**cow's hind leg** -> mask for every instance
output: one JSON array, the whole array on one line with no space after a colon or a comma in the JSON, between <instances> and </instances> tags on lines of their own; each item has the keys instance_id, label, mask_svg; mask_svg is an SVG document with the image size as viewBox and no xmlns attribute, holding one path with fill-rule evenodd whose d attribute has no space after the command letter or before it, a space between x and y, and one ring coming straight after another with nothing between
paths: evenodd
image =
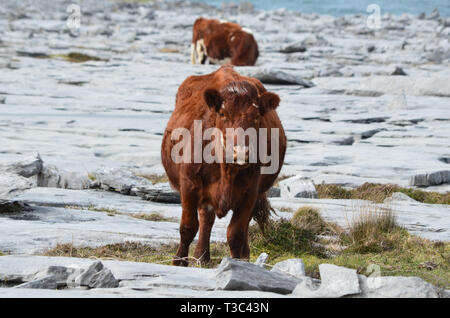
<instances>
[{"instance_id":1,"label":"cow's hind leg","mask_svg":"<svg viewBox=\"0 0 450 318\"><path fill-rule=\"evenodd\" d=\"M197 245L195 250L194 257L199 260L201 264L207 264L210 260L210 240L211 230L213 226L215 219L215 214L213 210L206 208L207 209L201 208L199 211L199 218L200 222L199 233L199 237Z\"/></svg>"},{"instance_id":2,"label":"cow's hind leg","mask_svg":"<svg viewBox=\"0 0 450 318\"><path fill-rule=\"evenodd\" d=\"M198 221L197 210L197 201L195 196L191 195L185 195L181 194L182 206L182 216L180 226L180 242L178 250L175 257L173 261L173 265L182 266L188 266L189 262L187 258L188 256L190 244L191 244L197 233L199 225Z\"/></svg>"}]
</instances>

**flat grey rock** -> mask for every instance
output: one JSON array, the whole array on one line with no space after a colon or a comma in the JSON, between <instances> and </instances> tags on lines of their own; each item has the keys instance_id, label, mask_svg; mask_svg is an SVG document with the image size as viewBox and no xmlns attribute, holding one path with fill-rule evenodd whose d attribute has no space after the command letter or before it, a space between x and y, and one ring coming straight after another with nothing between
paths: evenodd
<instances>
[{"instance_id":1,"label":"flat grey rock","mask_svg":"<svg viewBox=\"0 0 450 318\"><path fill-rule=\"evenodd\" d=\"M367 277L362 275L358 275L362 292L360 295L356 295L353 297L372 298L438 298L439 296L437 288L418 277L392 277L388 276L384 277Z\"/></svg>"},{"instance_id":2,"label":"flat grey rock","mask_svg":"<svg viewBox=\"0 0 450 318\"><path fill-rule=\"evenodd\" d=\"M361 290L356 270L346 268L330 264L320 264L319 267L321 282L320 287L315 285L310 281L302 281L295 289L292 294L294 297L305 298L337 298L351 295L360 294Z\"/></svg>"},{"instance_id":3,"label":"flat grey rock","mask_svg":"<svg viewBox=\"0 0 450 318\"><path fill-rule=\"evenodd\" d=\"M306 88L312 87L315 85L310 81L305 79L300 76L285 72L281 70L268 68L247 68L238 68L239 72L244 75L256 78L265 84L291 85L300 85Z\"/></svg>"},{"instance_id":4,"label":"flat grey rock","mask_svg":"<svg viewBox=\"0 0 450 318\"><path fill-rule=\"evenodd\" d=\"M171 189L170 185L167 183L158 183L154 184L145 178L139 177L130 171L128 171L121 169L107 169L105 168L93 173L96 182L102 189L118 192L122 194L129 195L138 196L146 200L164 203L172 203L176 204L181 202L179 194Z\"/></svg>"},{"instance_id":5,"label":"flat grey rock","mask_svg":"<svg viewBox=\"0 0 450 318\"><path fill-rule=\"evenodd\" d=\"M15 287L16 288L21 288L42 289L57 289L58 285L56 277L52 275L49 275L44 277L25 283L21 284Z\"/></svg>"},{"instance_id":6,"label":"flat grey rock","mask_svg":"<svg viewBox=\"0 0 450 318\"><path fill-rule=\"evenodd\" d=\"M292 292L297 284L302 280L291 276L269 271L257 265L228 258L224 258L216 271L216 288L223 290L252 290L267 291L282 294L288 294Z\"/></svg>"},{"instance_id":7,"label":"flat grey rock","mask_svg":"<svg viewBox=\"0 0 450 318\"><path fill-rule=\"evenodd\" d=\"M353 144L355 141L354 137L350 136L342 139L338 139L331 142L334 144L345 146L348 146L353 145Z\"/></svg>"}]
</instances>

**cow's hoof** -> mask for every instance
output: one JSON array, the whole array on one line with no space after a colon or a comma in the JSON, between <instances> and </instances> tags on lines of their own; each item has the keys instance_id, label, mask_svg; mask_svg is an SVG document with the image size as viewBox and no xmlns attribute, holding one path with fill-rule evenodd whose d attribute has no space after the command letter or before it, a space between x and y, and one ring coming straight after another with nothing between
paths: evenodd
<instances>
[{"instance_id":1,"label":"cow's hoof","mask_svg":"<svg viewBox=\"0 0 450 318\"><path fill-rule=\"evenodd\" d=\"M173 259L172 264L172 265L177 266L182 266L186 267L190 264L189 263L187 260L180 258L177 257Z\"/></svg>"}]
</instances>

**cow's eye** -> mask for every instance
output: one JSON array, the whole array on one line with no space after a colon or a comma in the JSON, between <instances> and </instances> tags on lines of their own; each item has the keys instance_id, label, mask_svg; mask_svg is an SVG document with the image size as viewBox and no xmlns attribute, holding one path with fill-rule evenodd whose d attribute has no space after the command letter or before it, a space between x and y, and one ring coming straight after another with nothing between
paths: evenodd
<instances>
[{"instance_id":1,"label":"cow's eye","mask_svg":"<svg viewBox=\"0 0 450 318\"><path fill-rule=\"evenodd\" d=\"M225 114L223 112L219 112L220 117L225 117Z\"/></svg>"}]
</instances>

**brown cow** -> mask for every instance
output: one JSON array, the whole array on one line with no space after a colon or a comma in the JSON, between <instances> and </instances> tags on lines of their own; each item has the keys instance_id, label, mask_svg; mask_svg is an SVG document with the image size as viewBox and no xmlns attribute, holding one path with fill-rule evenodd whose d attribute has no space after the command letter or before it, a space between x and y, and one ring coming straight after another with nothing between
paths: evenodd
<instances>
[{"instance_id":1,"label":"brown cow","mask_svg":"<svg viewBox=\"0 0 450 318\"><path fill-rule=\"evenodd\" d=\"M227 238L232 258L249 259L248 229L252 216L262 228L269 217L270 207L265 194L275 181L283 163L286 149L286 139L282 125L275 110L280 101L278 95L266 91L261 82L256 79L239 75L229 64L210 74L201 76L191 76L184 81L178 90L175 109L168 123L162 142L162 161L172 187L181 194L182 216L180 226L180 244L173 264L188 266L187 258L190 245L199 230L199 237L194 256L206 264L210 259L209 247L211 230L216 216L222 218L232 209L233 215L227 231ZM269 165L266 160L262 163L259 157L254 163L250 161L249 150L251 146L245 136L245 146L235 146L235 137L228 139L226 128L240 128L246 131L251 128L259 132L273 129L279 131L279 138L275 138L269 133L266 141L258 135L259 147L267 147L271 156L277 155L279 159L272 173L263 174L262 170ZM211 143L219 147L211 151L221 162L206 163L203 159L195 161L195 120L202 125L201 137L206 128L217 128L222 138L218 137L211 138ZM172 159L173 151L183 138L172 134L180 127L188 132L187 140L188 146L179 152L189 160L177 163ZM216 149L224 149L231 146L232 160L224 162L226 155L216 153ZM203 152L207 143L203 140L199 143ZM243 162L238 156L244 157Z\"/></svg>"},{"instance_id":2,"label":"brown cow","mask_svg":"<svg viewBox=\"0 0 450 318\"><path fill-rule=\"evenodd\" d=\"M259 54L257 43L249 30L244 29L237 24L229 22L223 22L218 20L200 18L195 21L193 28L193 37L191 47L191 64L204 64L208 61L212 64L224 65L225 64L230 64L238 66L251 66L255 64Z\"/></svg>"}]
</instances>

